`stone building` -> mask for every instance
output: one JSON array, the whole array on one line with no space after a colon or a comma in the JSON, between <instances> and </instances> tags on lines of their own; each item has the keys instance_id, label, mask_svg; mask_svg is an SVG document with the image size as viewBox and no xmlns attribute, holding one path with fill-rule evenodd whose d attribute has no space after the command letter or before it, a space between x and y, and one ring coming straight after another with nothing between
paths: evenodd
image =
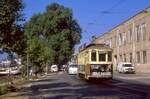
<instances>
[{"instance_id":1,"label":"stone building","mask_svg":"<svg viewBox=\"0 0 150 99\"><path fill-rule=\"evenodd\" d=\"M118 62L132 62L136 69L136 72L150 73L150 7L149 7L130 18L124 22L115 27L111 30L106 33L105 33L93 41L92 43L105 43L109 45L113 50L113 56L114 70L116 70L116 66Z\"/></svg>"}]
</instances>

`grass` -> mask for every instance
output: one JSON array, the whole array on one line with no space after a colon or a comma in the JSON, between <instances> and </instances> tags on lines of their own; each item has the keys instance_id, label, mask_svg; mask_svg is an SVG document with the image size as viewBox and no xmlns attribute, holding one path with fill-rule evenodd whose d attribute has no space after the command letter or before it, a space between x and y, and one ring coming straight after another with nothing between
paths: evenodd
<instances>
[{"instance_id":1,"label":"grass","mask_svg":"<svg viewBox=\"0 0 150 99\"><path fill-rule=\"evenodd\" d=\"M6 85L2 85L4 86L0 86L0 95L6 94L8 91L9 93L8 86Z\"/></svg>"},{"instance_id":2,"label":"grass","mask_svg":"<svg viewBox=\"0 0 150 99\"><path fill-rule=\"evenodd\" d=\"M14 92L20 90L22 85L30 83L30 80L29 80L25 77L20 76L22 75L18 75L16 76L9 76L1 77L1 79L0 84L1 82L0 89L0 95L2 95L10 92ZM34 80L38 79L40 77L38 76L33 76L31 77L30 75L30 79Z\"/></svg>"},{"instance_id":3,"label":"grass","mask_svg":"<svg viewBox=\"0 0 150 99\"><path fill-rule=\"evenodd\" d=\"M0 95L6 94L6 93L18 91L20 86L30 82L30 81L26 79L21 77L22 76L18 76L16 77L9 77L3 78L1 82L3 81L3 83L0 87Z\"/></svg>"}]
</instances>

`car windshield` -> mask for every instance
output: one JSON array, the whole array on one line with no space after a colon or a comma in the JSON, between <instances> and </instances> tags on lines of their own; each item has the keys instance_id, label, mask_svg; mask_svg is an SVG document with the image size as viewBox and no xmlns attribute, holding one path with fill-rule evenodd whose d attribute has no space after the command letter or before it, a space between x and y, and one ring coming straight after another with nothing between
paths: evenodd
<instances>
[{"instance_id":1,"label":"car windshield","mask_svg":"<svg viewBox=\"0 0 150 99\"><path fill-rule=\"evenodd\" d=\"M130 64L125 64L122 66L127 67L134 67Z\"/></svg>"}]
</instances>

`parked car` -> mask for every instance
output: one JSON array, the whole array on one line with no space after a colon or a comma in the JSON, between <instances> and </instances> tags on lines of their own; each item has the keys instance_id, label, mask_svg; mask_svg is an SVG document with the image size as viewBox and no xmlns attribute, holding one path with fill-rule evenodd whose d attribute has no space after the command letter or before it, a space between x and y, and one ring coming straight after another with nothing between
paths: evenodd
<instances>
[{"instance_id":1,"label":"parked car","mask_svg":"<svg viewBox=\"0 0 150 99\"><path fill-rule=\"evenodd\" d=\"M12 67L8 67L2 68L1 66L0 71L0 75L6 75L10 74L11 75L15 75L20 73L20 67L16 66Z\"/></svg>"},{"instance_id":2,"label":"parked car","mask_svg":"<svg viewBox=\"0 0 150 99\"><path fill-rule=\"evenodd\" d=\"M50 70L52 72L58 72L58 66L56 65L51 65Z\"/></svg>"},{"instance_id":3,"label":"parked car","mask_svg":"<svg viewBox=\"0 0 150 99\"><path fill-rule=\"evenodd\" d=\"M117 69L119 73L135 73L135 67L131 64L133 63L125 62L121 62L117 65Z\"/></svg>"},{"instance_id":4,"label":"parked car","mask_svg":"<svg viewBox=\"0 0 150 99\"><path fill-rule=\"evenodd\" d=\"M68 70L68 74L77 74L78 73L78 69L77 65L69 65Z\"/></svg>"}]
</instances>

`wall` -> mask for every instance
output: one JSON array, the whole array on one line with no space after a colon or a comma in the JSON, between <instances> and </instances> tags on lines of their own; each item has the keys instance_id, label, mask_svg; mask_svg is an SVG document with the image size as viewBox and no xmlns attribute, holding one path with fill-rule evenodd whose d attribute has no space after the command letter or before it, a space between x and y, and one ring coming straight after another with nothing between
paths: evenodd
<instances>
[{"instance_id":1,"label":"wall","mask_svg":"<svg viewBox=\"0 0 150 99\"><path fill-rule=\"evenodd\" d=\"M110 46L113 50L113 56L114 70L116 70L116 66L118 62L132 62L133 66L134 64L136 68L136 72L150 73L150 8L148 8L146 9L122 23L117 26L110 31L97 38L97 39L92 42L93 43L104 43L110 45ZM144 63L144 55L146 58L147 62ZM146 56L145 56L143 51L146 51ZM139 56L138 58L138 54L139 52ZM140 60L139 58L140 56Z\"/></svg>"}]
</instances>

